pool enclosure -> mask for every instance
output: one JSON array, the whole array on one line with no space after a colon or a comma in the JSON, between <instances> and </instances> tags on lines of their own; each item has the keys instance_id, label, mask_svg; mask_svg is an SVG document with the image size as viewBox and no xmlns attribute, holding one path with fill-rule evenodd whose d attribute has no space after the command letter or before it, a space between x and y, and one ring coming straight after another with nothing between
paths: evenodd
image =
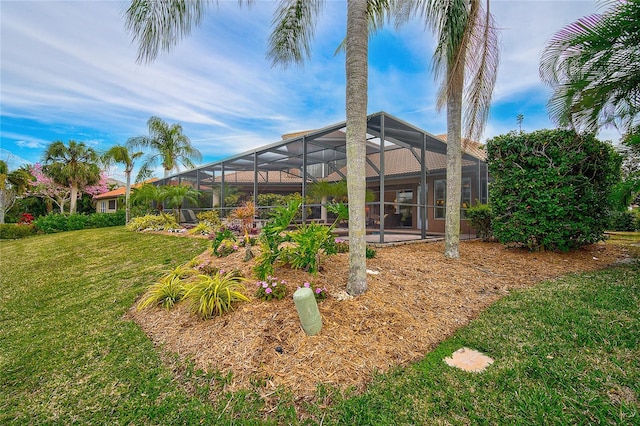
<instances>
[{"instance_id":1,"label":"pool enclosure","mask_svg":"<svg viewBox=\"0 0 640 426\"><path fill-rule=\"evenodd\" d=\"M346 144L345 121L321 129L282 136L283 140L219 161L214 162L158 180L156 185L191 185L203 194L198 205L186 205L182 207L193 212L217 208L223 218L242 201L255 201L262 218L274 205L261 205L260 201L273 199L265 194L300 194L304 200L300 217L301 221L332 221L325 208L327 197L313 200L309 197L314 186L320 186L322 182L336 183L346 179ZM397 118L384 112L378 112L367 117L366 181L371 200L366 203L367 241L383 243L396 240L433 238L444 234L446 185L446 141ZM462 167L461 222L461 236L474 237L474 231L465 219L465 209L477 202L486 203L488 175L484 151L475 143L466 141L463 145ZM336 230L346 235L346 224Z\"/></svg>"}]
</instances>

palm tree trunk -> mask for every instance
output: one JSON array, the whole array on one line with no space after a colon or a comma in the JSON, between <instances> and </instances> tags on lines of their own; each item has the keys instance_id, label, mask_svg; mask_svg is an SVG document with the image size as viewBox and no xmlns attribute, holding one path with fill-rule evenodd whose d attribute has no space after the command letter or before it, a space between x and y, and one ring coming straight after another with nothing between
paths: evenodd
<instances>
[{"instance_id":1,"label":"palm tree trunk","mask_svg":"<svg viewBox=\"0 0 640 426\"><path fill-rule=\"evenodd\" d=\"M0 189L0 224L4 224L5 222L5 189Z\"/></svg>"},{"instance_id":2,"label":"palm tree trunk","mask_svg":"<svg viewBox=\"0 0 640 426\"><path fill-rule=\"evenodd\" d=\"M464 76L464 64L456 66L451 70L451 64L449 70L453 73L459 74L449 76L450 83L447 98L447 178L445 237L445 249L444 254L446 258L459 259L460 210L461 188L461 144L462 122L462 100ZM458 56L464 58L464 54Z\"/></svg>"},{"instance_id":3,"label":"palm tree trunk","mask_svg":"<svg viewBox=\"0 0 640 426\"><path fill-rule=\"evenodd\" d=\"M73 183L71 186L70 203L70 214L72 214L76 213L77 205L78 192L78 188L77 184Z\"/></svg>"},{"instance_id":4,"label":"palm tree trunk","mask_svg":"<svg viewBox=\"0 0 640 426\"><path fill-rule=\"evenodd\" d=\"M131 178L131 174L132 170L127 169L126 171L125 169L126 179L125 201L126 220L126 224L128 224L130 220L130 198L131 186L130 182Z\"/></svg>"},{"instance_id":5,"label":"palm tree trunk","mask_svg":"<svg viewBox=\"0 0 640 426\"><path fill-rule=\"evenodd\" d=\"M346 66L346 134L347 178L349 205L349 274L347 286L347 292L352 295L359 295L367 291L366 262L365 198L366 181L365 177L366 137L367 117L368 63L368 27L367 2L360 0L347 0Z\"/></svg>"}]
</instances>

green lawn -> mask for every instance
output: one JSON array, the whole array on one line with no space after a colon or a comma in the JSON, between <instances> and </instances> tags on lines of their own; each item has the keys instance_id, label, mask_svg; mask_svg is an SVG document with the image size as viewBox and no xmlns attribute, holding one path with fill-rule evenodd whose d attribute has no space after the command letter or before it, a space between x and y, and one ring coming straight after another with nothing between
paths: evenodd
<instances>
[{"instance_id":1,"label":"green lawn","mask_svg":"<svg viewBox=\"0 0 640 426\"><path fill-rule=\"evenodd\" d=\"M15 241L0 241L0 424L245 424L249 423L298 424L296 409L284 390L276 407L266 412L259 396L252 390L231 394L220 390L227 377L199 372L174 360L164 364L158 351L134 323L122 318L139 294L165 270L190 259L207 248L207 240L128 233L122 228L106 228L32 237ZM318 402L302 408L310 424L454 424L477 423L502 424L640 424L640 264L634 263L595 273L567 276L506 297L415 365L378 376L363 395L355 395L319 388ZM463 345L490 354L497 361L483 374L466 373L449 367L441 360Z\"/></svg>"}]
</instances>

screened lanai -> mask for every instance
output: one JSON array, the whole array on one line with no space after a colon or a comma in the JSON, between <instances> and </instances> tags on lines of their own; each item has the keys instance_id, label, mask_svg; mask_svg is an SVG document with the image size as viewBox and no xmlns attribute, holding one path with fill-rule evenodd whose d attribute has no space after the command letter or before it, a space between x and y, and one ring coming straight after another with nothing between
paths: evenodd
<instances>
[{"instance_id":1,"label":"screened lanai","mask_svg":"<svg viewBox=\"0 0 640 426\"><path fill-rule=\"evenodd\" d=\"M435 238L444 234L446 190L446 136L435 136L385 112L378 112L367 117L366 180L368 190L373 199L366 203L367 241L378 243L402 240ZM260 200L271 199L264 194L301 194L303 201L301 221L332 221L325 208L326 199L312 199L308 196L313 185L319 182L336 182L346 179L346 144L345 121L321 129L287 135L280 141L219 161L214 162L158 180L157 185L191 185L203 194L198 205L187 205L182 207L193 211L218 209L223 218L242 201L253 201L262 214L275 206L261 205ZM461 236L475 237L465 217L465 209L478 202L487 203L487 170L484 153L475 142L465 142L463 146L461 211ZM338 233L346 235L347 223L335 229Z\"/></svg>"}]
</instances>

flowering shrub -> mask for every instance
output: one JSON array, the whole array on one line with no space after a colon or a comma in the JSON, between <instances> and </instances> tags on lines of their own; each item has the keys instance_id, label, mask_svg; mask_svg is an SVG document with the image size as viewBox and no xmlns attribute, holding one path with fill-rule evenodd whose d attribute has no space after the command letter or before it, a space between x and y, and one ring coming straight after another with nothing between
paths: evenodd
<instances>
[{"instance_id":1,"label":"flowering shrub","mask_svg":"<svg viewBox=\"0 0 640 426\"><path fill-rule=\"evenodd\" d=\"M257 281L256 283L257 289L255 295L256 298L267 301L274 299L280 300L284 298L287 292L285 280L279 280L276 277L268 276L265 281Z\"/></svg>"},{"instance_id":2,"label":"flowering shrub","mask_svg":"<svg viewBox=\"0 0 640 426\"><path fill-rule=\"evenodd\" d=\"M223 239L215 251L215 255L219 257L225 257L237 251L239 247L238 246L236 241L231 239Z\"/></svg>"},{"instance_id":3,"label":"flowering shrub","mask_svg":"<svg viewBox=\"0 0 640 426\"><path fill-rule=\"evenodd\" d=\"M349 251L349 246L348 242L343 240L339 238L335 238L335 247L336 253L348 253Z\"/></svg>"},{"instance_id":4,"label":"flowering shrub","mask_svg":"<svg viewBox=\"0 0 640 426\"><path fill-rule=\"evenodd\" d=\"M225 226L221 226L213 233L209 235L209 239L212 240L212 253L217 254L218 249L221 244L224 240L228 240L235 241L235 236L232 230Z\"/></svg>"},{"instance_id":5,"label":"flowering shrub","mask_svg":"<svg viewBox=\"0 0 640 426\"><path fill-rule=\"evenodd\" d=\"M22 214L19 221L18 220L18 224L24 224L28 225L32 223L34 219L34 217L32 214L28 213L22 213Z\"/></svg>"},{"instance_id":6,"label":"flowering shrub","mask_svg":"<svg viewBox=\"0 0 640 426\"><path fill-rule=\"evenodd\" d=\"M328 293L326 287L315 287L314 284L307 282L303 283L303 287L308 288L309 288L313 291L316 301L320 301L325 299L328 297ZM297 287L299 289L302 287Z\"/></svg>"}]
</instances>

